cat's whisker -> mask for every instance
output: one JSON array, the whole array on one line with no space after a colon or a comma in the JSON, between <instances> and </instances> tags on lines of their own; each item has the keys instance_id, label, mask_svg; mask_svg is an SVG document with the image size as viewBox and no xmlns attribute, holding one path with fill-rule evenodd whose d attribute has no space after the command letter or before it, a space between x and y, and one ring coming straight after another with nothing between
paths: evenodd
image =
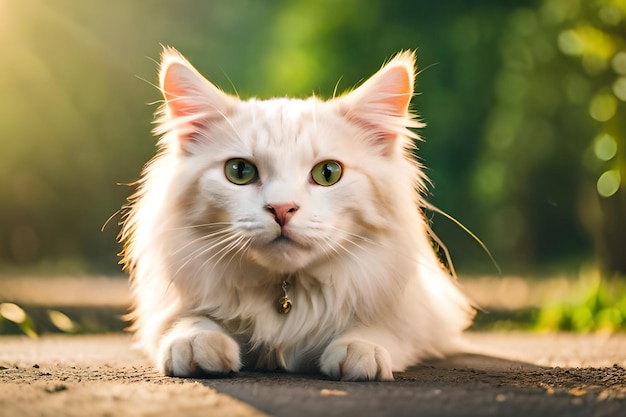
<instances>
[{"instance_id":1,"label":"cat's whisker","mask_svg":"<svg viewBox=\"0 0 626 417\"><path fill-rule=\"evenodd\" d=\"M217 222L213 223L207 223L181 226L177 227L164 228L154 233L155 238L159 238L163 236L171 235L172 232L183 231L193 231L202 229L219 228L221 230L211 231L206 233L202 235L197 237L196 239L204 239L212 237L216 237L223 233L228 233L233 227L233 222ZM185 247L181 247L174 253L178 253L180 249ZM195 242L195 238L193 241L186 243L191 243Z\"/></svg>"},{"instance_id":2,"label":"cat's whisker","mask_svg":"<svg viewBox=\"0 0 626 417\"><path fill-rule=\"evenodd\" d=\"M378 244L378 243L370 238L364 236L359 234L350 232L345 230L341 230L342 234L343 233L348 236L353 237L364 242L376 244ZM339 231L340 230L336 226L335 229Z\"/></svg>"},{"instance_id":3,"label":"cat's whisker","mask_svg":"<svg viewBox=\"0 0 626 417\"><path fill-rule=\"evenodd\" d=\"M243 258L241 255L249 246L251 242L251 240L242 236L243 243L241 243L241 240L237 245L235 252L231 252L231 256L227 263L226 264L225 268L228 268L231 263L235 257L239 257L240 264L239 262L240 268L241 270L241 262Z\"/></svg>"},{"instance_id":4,"label":"cat's whisker","mask_svg":"<svg viewBox=\"0 0 626 417\"><path fill-rule=\"evenodd\" d=\"M330 238L327 238L330 247L339 255L337 248L340 248L344 253L348 255L356 261L356 265L361 269L361 259L347 247L337 241ZM364 252L367 252L368 250L352 239L344 237L346 243L355 247ZM382 247L383 245L370 239L353 233L346 232L345 231L346 235L364 239L366 239L368 243L376 245ZM388 259L386 261L386 266L399 273L402 272L397 269L392 260ZM414 256L409 255L402 252L395 252L401 255L408 257L412 260L417 258ZM342 231L338 228L334 228L337 232ZM340 255L336 259L342 259Z\"/></svg>"},{"instance_id":5,"label":"cat's whisker","mask_svg":"<svg viewBox=\"0 0 626 417\"><path fill-rule=\"evenodd\" d=\"M332 262L333 257L332 259L330 252L329 254L329 250L333 251L335 254L339 255L339 252L334 248L332 246L329 242L331 242L330 238L327 238L323 240L325 241L316 241L315 243L317 247L319 247L322 252L329 262Z\"/></svg>"},{"instance_id":6,"label":"cat's whisker","mask_svg":"<svg viewBox=\"0 0 626 417\"><path fill-rule=\"evenodd\" d=\"M360 241L380 247L384 247L385 245L381 243L364 236L341 229L341 228L328 226L336 233L340 233L343 234L346 241L355 246L363 250L366 250L358 243L354 239L350 239L350 237L355 238ZM400 255L409 260L413 261L418 262L422 259L427 259L430 255L429 253L424 253L420 247L414 248L415 252L407 252L403 247L401 251L396 247L394 253ZM435 273L437 268L432 268Z\"/></svg>"},{"instance_id":7,"label":"cat's whisker","mask_svg":"<svg viewBox=\"0 0 626 417\"><path fill-rule=\"evenodd\" d=\"M226 247L221 250L222 254L217 260L214 264L212 269L209 271L209 275L211 274L216 266L221 264L224 259L227 255L231 254L231 257L228 262L224 265L224 269L228 269L228 265L230 264L233 255L232 250L235 248L239 249L241 242L246 238L243 236L239 236L237 239L229 243ZM203 265L202 269L204 267L204 263Z\"/></svg>"},{"instance_id":8,"label":"cat's whisker","mask_svg":"<svg viewBox=\"0 0 626 417\"><path fill-rule=\"evenodd\" d=\"M354 233L345 230L334 226L327 226L332 231L333 239L329 236L325 238L329 242L339 246L348 253L350 253L350 251L339 243L340 240L336 238L337 234L341 236L345 242L358 248L362 250L366 250L357 242L359 240L365 243L373 244L378 246L382 246L373 240L364 236Z\"/></svg>"},{"instance_id":9,"label":"cat's whisker","mask_svg":"<svg viewBox=\"0 0 626 417\"><path fill-rule=\"evenodd\" d=\"M228 236L233 231L230 229L224 229L210 234L202 235L188 242L184 245L177 249L173 254L178 254L189 247L198 243L205 241L217 240L217 238L224 236Z\"/></svg>"},{"instance_id":10,"label":"cat's whisker","mask_svg":"<svg viewBox=\"0 0 626 417\"><path fill-rule=\"evenodd\" d=\"M367 243L376 244L374 245L382 246L381 244L370 238L344 229L336 226L329 225L325 225L325 228L335 233L339 233L345 237L353 238L360 241ZM352 239L349 240L353 241Z\"/></svg>"},{"instance_id":11,"label":"cat's whisker","mask_svg":"<svg viewBox=\"0 0 626 417\"><path fill-rule=\"evenodd\" d=\"M215 227L233 226L234 222L212 222L210 223L204 223L194 224L177 227L168 228L163 230L163 232L167 232L181 230L195 229Z\"/></svg>"},{"instance_id":12,"label":"cat's whisker","mask_svg":"<svg viewBox=\"0 0 626 417\"><path fill-rule=\"evenodd\" d=\"M193 257L195 259L203 257L215 249L221 247L206 260L210 261L217 256L227 249L232 245L234 241L241 239L241 234L235 229L230 229L225 233L221 235L226 236L218 240L213 239L205 246L200 247L189 256Z\"/></svg>"},{"instance_id":13,"label":"cat's whisker","mask_svg":"<svg viewBox=\"0 0 626 417\"><path fill-rule=\"evenodd\" d=\"M190 258L196 258L202 256L216 248L223 245L228 244L238 237L238 235L232 231L229 233L224 235L225 237L221 239L210 239L205 246L201 246L187 256ZM199 239L196 241L207 240L209 239ZM222 250L221 248L218 252Z\"/></svg>"},{"instance_id":14,"label":"cat's whisker","mask_svg":"<svg viewBox=\"0 0 626 417\"><path fill-rule=\"evenodd\" d=\"M241 254L239 258L239 269L242 270L244 269L243 262L243 261L248 255L251 245L251 239L248 239L244 245L242 245L240 250Z\"/></svg>"},{"instance_id":15,"label":"cat's whisker","mask_svg":"<svg viewBox=\"0 0 626 417\"><path fill-rule=\"evenodd\" d=\"M324 250L324 253L328 256L329 260L338 259L340 263L345 263L345 259L341 256L342 254L339 249L340 249L346 254L353 258L357 261L359 261L358 257L347 248L338 241L333 239L329 236L324 238L324 243L326 243L326 247L337 255L335 258L332 258L328 250ZM359 262L356 263L359 264Z\"/></svg>"},{"instance_id":16,"label":"cat's whisker","mask_svg":"<svg viewBox=\"0 0 626 417\"><path fill-rule=\"evenodd\" d=\"M234 233L225 240L218 243L218 244L222 244L226 243L226 245L213 254L205 260L198 268L198 272L202 271L206 265L218 256L220 256L219 260L216 262L208 273L210 276L217 265L218 266L220 262L223 258L232 248L240 243L244 236ZM202 256L209 251L204 251L199 255ZM212 248L217 245L217 244L212 246Z\"/></svg>"},{"instance_id":17,"label":"cat's whisker","mask_svg":"<svg viewBox=\"0 0 626 417\"><path fill-rule=\"evenodd\" d=\"M177 270L174 275L178 275L188 264L198 258L203 256L217 247L224 244L229 244L232 240L237 238L237 233L232 233L226 237L227 238L216 241L205 246L201 246L183 258L184 262ZM214 256L212 256L206 261L210 261ZM194 242L198 244L198 241L204 239L199 239ZM220 249L217 253L219 254L223 249Z\"/></svg>"},{"instance_id":18,"label":"cat's whisker","mask_svg":"<svg viewBox=\"0 0 626 417\"><path fill-rule=\"evenodd\" d=\"M329 262L333 261L332 260L331 253L330 255L328 248L337 254L338 254L337 250L335 249L330 245L326 242L323 242L327 245L322 244L322 242L317 242L317 245L324 254Z\"/></svg>"},{"instance_id":19,"label":"cat's whisker","mask_svg":"<svg viewBox=\"0 0 626 417\"><path fill-rule=\"evenodd\" d=\"M385 247L385 244L376 241L368 237L352 232L343 229L335 226L325 225L325 227L332 231L332 237L326 237L325 241L330 249L338 255L335 259L342 260L339 249L357 262L354 262L360 267L361 263L361 259L348 248L346 244L354 247L365 253L372 249L363 246L363 244L369 244L381 248ZM423 253L420 247L415 248L415 252L408 252L404 250L400 250L396 247L394 253L408 260L415 262L420 262L425 267L435 273L439 272L438 267L429 263L424 263L422 259L427 259L432 254ZM397 268L391 259L385 259L386 266L399 273L401 272ZM341 236L345 244L341 244L339 239L336 238L337 234Z\"/></svg>"}]
</instances>

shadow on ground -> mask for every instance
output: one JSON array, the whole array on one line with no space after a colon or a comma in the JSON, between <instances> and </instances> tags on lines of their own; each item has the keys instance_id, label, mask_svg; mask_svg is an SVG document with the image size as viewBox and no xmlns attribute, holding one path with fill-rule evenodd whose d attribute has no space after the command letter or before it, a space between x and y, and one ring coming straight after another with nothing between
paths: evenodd
<instances>
[{"instance_id":1,"label":"shadow on ground","mask_svg":"<svg viewBox=\"0 0 626 417\"><path fill-rule=\"evenodd\" d=\"M546 367L484 355L464 354L441 361L434 361L410 369L406 372L394 374L395 382L371 382L361 383L333 381L319 375L292 375L284 373L270 373L248 372L225 378L202 381L206 386L251 404L260 410L277 417L288 416L426 416L485 416L489 415L506 416L554 416L559 415L578 416L612 416L626 412L626 373L623 367L562 369Z\"/></svg>"}]
</instances>

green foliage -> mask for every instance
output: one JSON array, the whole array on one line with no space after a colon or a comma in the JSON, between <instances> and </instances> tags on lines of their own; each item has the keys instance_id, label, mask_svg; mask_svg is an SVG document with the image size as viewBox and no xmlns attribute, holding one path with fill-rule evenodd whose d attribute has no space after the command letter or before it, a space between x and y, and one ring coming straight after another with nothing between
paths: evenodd
<instances>
[{"instance_id":1,"label":"green foliage","mask_svg":"<svg viewBox=\"0 0 626 417\"><path fill-rule=\"evenodd\" d=\"M582 285L587 289L582 291L579 299L563 302L545 307L539 311L535 327L538 331L566 331L583 332L600 331L613 332L626 330L626 286L624 279L607 281L600 278L600 274L595 274L591 277L583 278Z\"/></svg>"},{"instance_id":2,"label":"green foliage","mask_svg":"<svg viewBox=\"0 0 626 417\"><path fill-rule=\"evenodd\" d=\"M494 103L486 123L479 154L474 162L470 198L491 215L481 218L488 239L498 248L497 257L505 256L508 262L540 264L579 255L584 240L592 240L598 260L605 270L626 272L626 260L622 255L626 227L623 214L626 210L626 187L620 187L620 178L626 174L626 127L619 116L625 114L626 104L620 88L626 74L622 62L626 48L625 37L626 2L611 0L586 1L574 0L544 0L535 7L517 8L506 16L509 30L503 33L500 49L502 61L493 83Z\"/></svg>"},{"instance_id":3,"label":"green foliage","mask_svg":"<svg viewBox=\"0 0 626 417\"><path fill-rule=\"evenodd\" d=\"M54 309L47 309L40 311L35 311L35 314L31 314L20 306L14 303L5 302L0 304L0 334L10 334L18 329L22 333L31 338L36 338L42 333L53 332L72 333L76 333L84 331L91 332L95 332L99 330L98 326L90 326L90 328L85 328L61 311ZM3 322L13 324L14 329L3 327Z\"/></svg>"},{"instance_id":4,"label":"green foliage","mask_svg":"<svg viewBox=\"0 0 626 417\"><path fill-rule=\"evenodd\" d=\"M123 203L132 190L117 183L132 183L155 149L149 126L160 95L154 85L160 44L176 46L204 73L225 90L246 96L319 95L325 98L356 85L400 49L417 49L420 71L414 105L427 123L419 152L436 187L430 201L464 223L490 248L505 274L571 263L572 269L594 257L607 271L626 271L623 249L626 245L626 167L626 126L623 121L626 103L626 0L425 1L383 0L337 2L332 0L224 1L185 0L177 2L132 1L80 2L73 0L0 0L0 45L6 65L0 67L1 118L0 129L0 268L40 268L72 273L117 271L116 216L101 234L101 226ZM433 227L447 245L460 272L493 272L490 260L455 224L438 220Z\"/></svg>"}]
</instances>

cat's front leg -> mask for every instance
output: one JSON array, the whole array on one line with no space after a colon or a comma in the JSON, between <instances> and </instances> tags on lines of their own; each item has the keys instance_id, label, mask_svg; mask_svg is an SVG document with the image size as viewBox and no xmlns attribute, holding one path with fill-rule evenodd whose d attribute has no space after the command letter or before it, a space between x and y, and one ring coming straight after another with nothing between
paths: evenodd
<instances>
[{"instance_id":1,"label":"cat's front leg","mask_svg":"<svg viewBox=\"0 0 626 417\"><path fill-rule=\"evenodd\" d=\"M164 335L159 344L157 363L158 368L166 375L183 377L192 375L201 372L212 374L220 374L240 370L241 364L239 346L233 338L226 334L220 326L208 318L200 316L185 318L179 321Z\"/></svg>"},{"instance_id":2,"label":"cat's front leg","mask_svg":"<svg viewBox=\"0 0 626 417\"><path fill-rule=\"evenodd\" d=\"M357 336L344 336L332 342L325 350L320 358L321 372L333 378L348 381L368 380L393 381L392 366L392 361L388 350L382 346Z\"/></svg>"}]
</instances>

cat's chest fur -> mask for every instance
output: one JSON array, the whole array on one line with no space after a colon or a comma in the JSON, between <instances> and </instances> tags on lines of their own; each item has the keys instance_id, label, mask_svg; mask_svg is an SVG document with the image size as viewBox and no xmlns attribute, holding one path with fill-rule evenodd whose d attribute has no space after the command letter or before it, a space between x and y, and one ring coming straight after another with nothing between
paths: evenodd
<instances>
[{"instance_id":1,"label":"cat's chest fur","mask_svg":"<svg viewBox=\"0 0 626 417\"><path fill-rule=\"evenodd\" d=\"M387 260L395 259L394 277L388 276L387 264L368 252L367 244L362 244L352 261L330 257L317 264L289 274L275 274L243 260L230 270L220 271L229 277L229 281L222 281L219 289L200 289L191 285L181 285L191 292L181 294L181 298L193 304L184 308L207 316L218 323L232 335L242 347L243 364L265 369L282 368L293 371L310 371L317 365L316 361L332 338L344 332L356 322L363 324L374 323L382 317L393 320L395 303L410 271L411 266L389 251ZM376 282L386 285L390 282L395 282L395 289L375 291ZM292 306L287 313L283 312L281 301L286 295ZM370 288L357 289L358 284Z\"/></svg>"},{"instance_id":2,"label":"cat's chest fur","mask_svg":"<svg viewBox=\"0 0 626 417\"><path fill-rule=\"evenodd\" d=\"M317 357L321 354L320 350L325 346L333 335L343 331L351 320L346 312L347 306L343 303L339 305L332 293L333 289L327 284L318 283L312 286L305 286L297 283L298 273L286 278L288 285L286 294L291 305L287 313L283 308L285 294L282 284L270 286L264 291L260 293L242 295L240 299L244 312L234 320L227 319L224 323L249 350L249 364L261 368L271 368L275 361L276 366L292 370L311 368L304 352Z\"/></svg>"},{"instance_id":3,"label":"cat's chest fur","mask_svg":"<svg viewBox=\"0 0 626 417\"><path fill-rule=\"evenodd\" d=\"M282 368L289 370L310 371L314 368L323 348L333 336L345 330L354 319L350 312L348 300L337 298L335 290L330 282L321 282L302 271L297 273L280 276L281 281L263 285L240 288L231 287L227 292L230 302L226 301L226 293L218 300L205 299L198 303L198 312L212 318L231 334L242 347L243 365L266 369ZM287 312L283 306L285 296L291 305Z\"/></svg>"}]
</instances>

